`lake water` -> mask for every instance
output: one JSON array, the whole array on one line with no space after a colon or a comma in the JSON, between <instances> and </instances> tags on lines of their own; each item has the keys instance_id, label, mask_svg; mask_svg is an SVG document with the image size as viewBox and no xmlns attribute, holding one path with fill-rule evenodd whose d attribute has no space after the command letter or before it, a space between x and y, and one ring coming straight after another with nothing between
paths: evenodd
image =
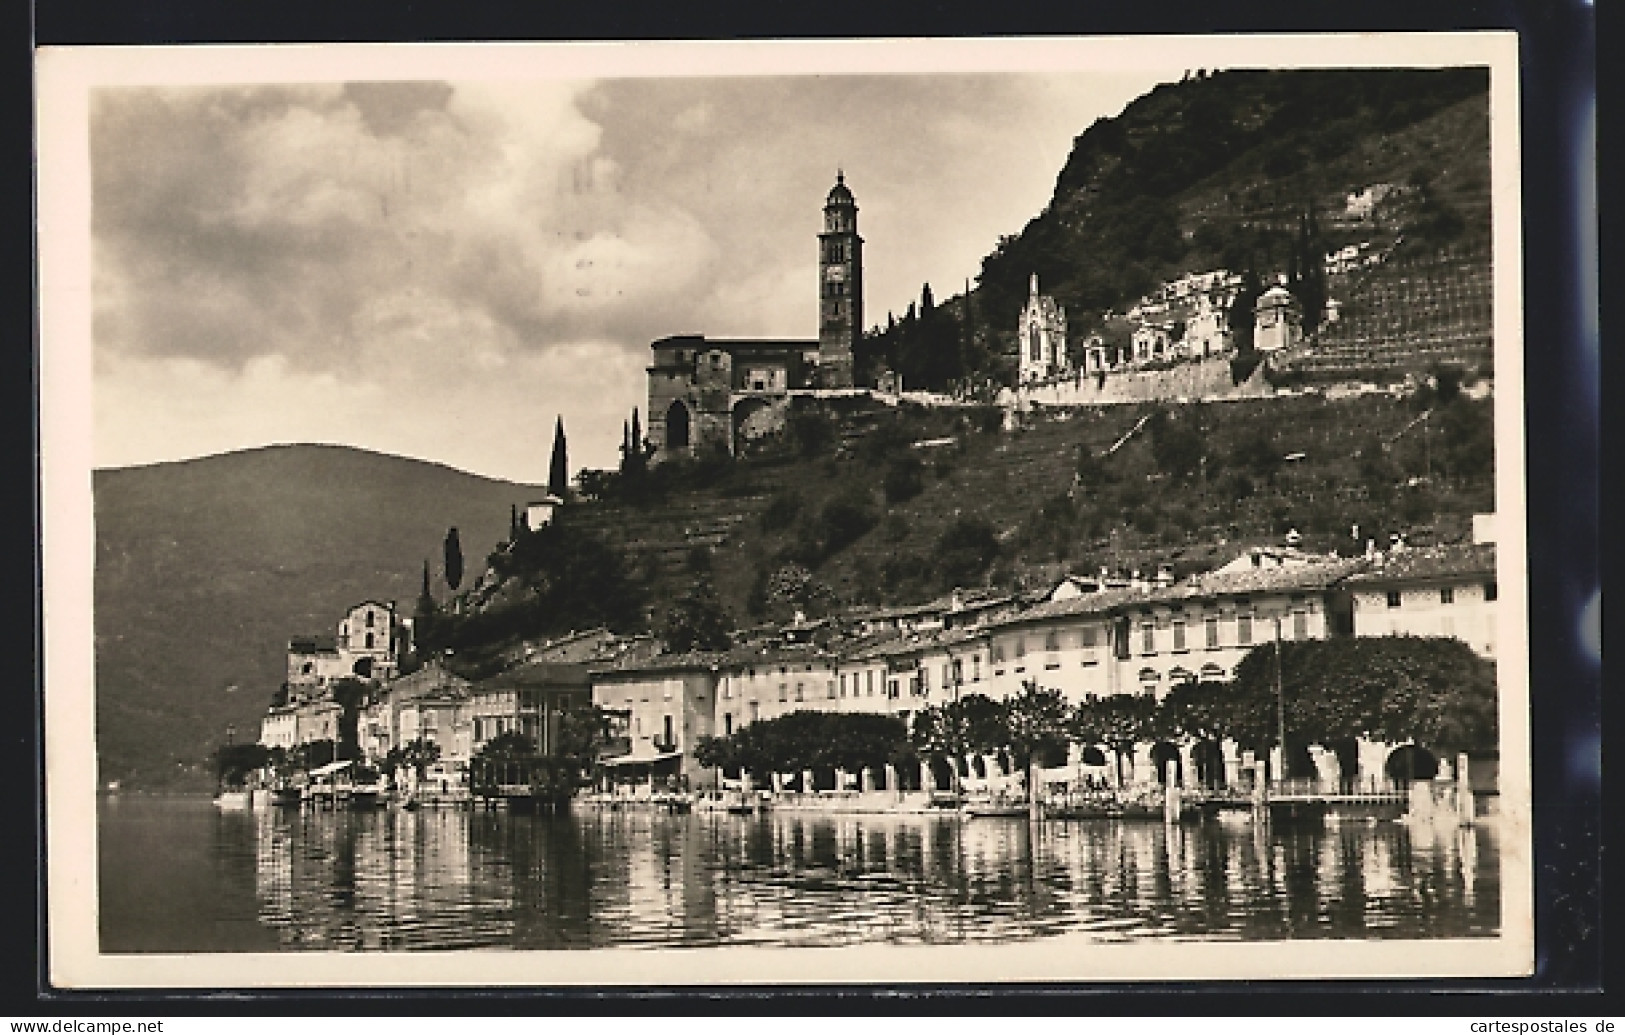
<instances>
[{"instance_id":1,"label":"lake water","mask_svg":"<svg viewBox=\"0 0 1625 1035\"><path fill-rule=\"evenodd\" d=\"M1024 819L774 813L760 817L601 812L554 816L448 810L356 812L220 811L205 799L122 797L102 800L99 813L99 927L103 952L451 949L746 945L797 946L1018 941L1069 933L1111 941L1474 937L1499 933L1499 845L1493 825L1461 830L1361 822L1310 828L1225 823L1166 829L1161 823L1103 820L1044 823L1035 834Z\"/></svg>"}]
</instances>

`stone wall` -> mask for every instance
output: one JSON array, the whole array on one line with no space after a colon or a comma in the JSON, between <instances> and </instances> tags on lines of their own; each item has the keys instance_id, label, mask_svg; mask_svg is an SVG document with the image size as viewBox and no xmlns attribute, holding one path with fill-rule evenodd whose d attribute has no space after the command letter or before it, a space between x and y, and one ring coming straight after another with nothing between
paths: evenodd
<instances>
[{"instance_id":1,"label":"stone wall","mask_svg":"<svg viewBox=\"0 0 1625 1035\"><path fill-rule=\"evenodd\" d=\"M1024 408L1035 405L1068 406L1126 404L1160 401L1183 401L1260 398L1275 394L1265 378L1265 365L1260 362L1249 378L1238 385L1232 383L1229 357L1212 357L1175 365L1168 369L1151 371L1137 370L1106 373L1103 378L1093 375L1082 375L1059 382L1001 391L999 402L1003 405Z\"/></svg>"}]
</instances>

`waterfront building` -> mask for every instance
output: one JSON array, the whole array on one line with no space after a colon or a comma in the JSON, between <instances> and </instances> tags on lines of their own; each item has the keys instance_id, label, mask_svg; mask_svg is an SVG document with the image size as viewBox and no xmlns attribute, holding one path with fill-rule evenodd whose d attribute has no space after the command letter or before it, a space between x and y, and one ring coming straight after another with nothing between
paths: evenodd
<instances>
[{"instance_id":1,"label":"waterfront building","mask_svg":"<svg viewBox=\"0 0 1625 1035\"><path fill-rule=\"evenodd\" d=\"M358 719L358 740L364 756L371 760L381 760L391 750L409 743L412 737L402 735L402 710L405 705L424 697L438 694L451 697L466 696L470 685L468 680L450 671L437 659L431 659L413 672L390 681L371 694Z\"/></svg>"},{"instance_id":2,"label":"waterfront building","mask_svg":"<svg viewBox=\"0 0 1625 1035\"><path fill-rule=\"evenodd\" d=\"M592 688L588 664L545 661L531 661L478 682L470 688L468 710L473 749L476 753L486 744L505 733L516 733L535 745L537 754L552 755L558 751L560 744L561 715L592 702Z\"/></svg>"},{"instance_id":3,"label":"waterfront building","mask_svg":"<svg viewBox=\"0 0 1625 1035\"><path fill-rule=\"evenodd\" d=\"M701 737L715 735L719 671L727 656L718 652L694 652L656 657L648 660L629 656L592 669L590 676L591 700L598 707L622 715L627 751L604 760L604 766L628 780L667 779L692 784L709 774L693 757L693 749Z\"/></svg>"},{"instance_id":4,"label":"waterfront building","mask_svg":"<svg viewBox=\"0 0 1625 1035\"><path fill-rule=\"evenodd\" d=\"M1482 656L1494 658L1497 644L1496 612L1498 597L1495 543L1481 543L1392 550L1375 558L1367 570L1351 576L1346 584L1352 598L1352 615L1356 636L1404 635L1453 637L1462 640Z\"/></svg>"}]
</instances>

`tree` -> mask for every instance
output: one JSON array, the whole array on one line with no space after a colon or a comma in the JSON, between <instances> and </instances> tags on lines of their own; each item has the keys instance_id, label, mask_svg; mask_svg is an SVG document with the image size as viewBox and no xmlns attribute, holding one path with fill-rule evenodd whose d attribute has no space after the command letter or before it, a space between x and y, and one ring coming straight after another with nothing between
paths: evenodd
<instances>
[{"instance_id":1,"label":"tree","mask_svg":"<svg viewBox=\"0 0 1625 1035\"><path fill-rule=\"evenodd\" d=\"M428 766L439 760L441 753L441 749L438 743L422 738L418 738L403 744L390 748L383 760L385 770L391 772L403 768L410 768L418 778L422 778Z\"/></svg>"},{"instance_id":2,"label":"tree","mask_svg":"<svg viewBox=\"0 0 1625 1035\"><path fill-rule=\"evenodd\" d=\"M900 762L910 756L908 730L902 720L892 716L861 713L830 713L815 711L796 711L775 718L751 723L724 737L703 738L696 746L696 759L706 766L747 769L757 774L809 770L826 773L835 769L854 771Z\"/></svg>"},{"instance_id":3,"label":"tree","mask_svg":"<svg viewBox=\"0 0 1625 1035\"><path fill-rule=\"evenodd\" d=\"M1006 736L1017 765L1024 765L1026 769L1030 816L1035 820L1039 817L1039 790L1036 772L1040 759L1058 752L1064 753L1067 745L1071 714L1065 699L1059 691L1040 688L1035 680L1028 680L1023 685L1021 692L1004 703L1004 712Z\"/></svg>"},{"instance_id":4,"label":"tree","mask_svg":"<svg viewBox=\"0 0 1625 1035\"><path fill-rule=\"evenodd\" d=\"M449 529L445 538L443 550L444 554L445 579L449 587L455 592L462 582L464 561L457 528L454 526Z\"/></svg>"},{"instance_id":5,"label":"tree","mask_svg":"<svg viewBox=\"0 0 1625 1035\"><path fill-rule=\"evenodd\" d=\"M233 788L243 788L249 774L270 764L272 755L265 746L258 743L224 744L215 751L214 758L217 780L222 787Z\"/></svg>"},{"instance_id":6,"label":"tree","mask_svg":"<svg viewBox=\"0 0 1625 1035\"><path fill-rule=\"evenodd\" d=\"M1264 290L1260 278L1256 272L1250 268L1243 274L1243 282L1225 317L1235 350L1243 355L1253 352L1253 344L1256 302Z\"/></svg>"},{"instance_id":7,"label":"tree","mask_svg":"<svg viewBox=\"0 0 1625 1035\"><path fill-rule=\"evenodd\" d=\"M420 619L427 618L435 614L436 606L431 590L429 562L426 558L423 563L422 582L415 612L416 617Z\"/></svg>"},{"instance_id":8,"label":"tree","mask_svg":"<svg viewBox=\"0 0 1625 1035\"><path fill-rule=\"evenodd\" d=\"M1445 752L1490 750L1497 742L1494 664L1478 656L1464 643L1453 638L1396 636L1279 643L1280 690L1289 742L1327 743L1359 736L1391 742L1411 740ZM1230 695L1229 734L1245 747L1260 748L1276 742L1276 700L1275 643L1254 648L1238 666Z\"/></svg>"},{"instance_id":9,"label":"tree","mask_svg":"<svg viewBox=\"0 0 1625 1035\"><path fill-rule=\"evenodd\" d=\"M556 424L549 469L548 484L549 493L562 499L567 492L569 483L566 437L561 415L556 418Z\"/></svg>"},{"instance_id":10,"label":"tree","mask_svg":"<svg viewBox=\"0 0 1625 1035\"><path fill-rule=\"evenodd\" d=\"M1073 710L1069 728L1071 739L1081 744L1104 744L1113 753L1115 770L1119 784L1123 779L1123 759L1131 756L1135 742L1146 738L1152 727L1157 706L1156 698L1142 694L1118 694L1102 698L1090 694Z\"/></svg>"},{"instance_id":11,"label":"tree","mask_svg":"<svg viewBox=\"0 0 1625 1035\"><path fill-rule=\"evenodd\" d=\"M678 653L696 650L727 650L731 645L729 618L718 597L709 575L700 572L679 600L666 611L661 631L667 650Z\"/></svg>"}]
</instances>

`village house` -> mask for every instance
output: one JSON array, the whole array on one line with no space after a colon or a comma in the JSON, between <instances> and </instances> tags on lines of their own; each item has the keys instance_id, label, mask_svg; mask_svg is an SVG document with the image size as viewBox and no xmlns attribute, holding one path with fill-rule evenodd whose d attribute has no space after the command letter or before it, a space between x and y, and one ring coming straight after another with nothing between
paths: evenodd
<instances>
[{"instance_id":1,"label":"village house","mask_svg":"<svg viewBox=\"0 0 1625 1035\"><path fill-rule=\"evenodd\" d=\"M405 705L420 698L436 694L465 695L470 685L469 681L451 672L437 659L432 659L414 672L398 677L371 694L358 719L358 741L364 756L371 760L380 760L395 748L402 747L414 738L402 736L402 710Z\"/></svg>"},{"instance_id":2,"label":"village house","mask_svg":"<svg viewBox=\"0 0 1625 1035\"><path fill-rule=\"evenodd\" d=\"M694 759L693 748L701 738L714 735L717 710L719 668L727 656L717 652L694 652L648 659L622 658L590 671L591 701L600 708L621 714L629 749L623 754L605 759L603 764L625 780L673 779L696 786L711 774Z\"/></svg>"},{"instance_id":3,"label":"village house","mask_svg":"<svg viewBox=\"0 0 1625 1035\"><path fill-rule=\"evenodd\" d=\"M530 661L478 682L470 688L467 711L473 751L477 752L492 740L505 734L517 734L533 745L537 754L551 755L559 751L561 715L588 704L593 698L588 664L581 662Z\"/></svg>"},{"instance_id":4,"label":"village house","mask_svg":"<svg viewBox=\"0 0 1625 1035\"><path fill-rule=\"evenodd\" d=\"M1483 657L1495 657L1497 638L1496 607L1498 596L1495 543L1480 543L1391 550L1375 559L1368 569L1348 578L1347 589L1351 593L1355 634L1362 636L1408 635L1453 637L1464 641Z\"/></svg>"}]
</instances>

